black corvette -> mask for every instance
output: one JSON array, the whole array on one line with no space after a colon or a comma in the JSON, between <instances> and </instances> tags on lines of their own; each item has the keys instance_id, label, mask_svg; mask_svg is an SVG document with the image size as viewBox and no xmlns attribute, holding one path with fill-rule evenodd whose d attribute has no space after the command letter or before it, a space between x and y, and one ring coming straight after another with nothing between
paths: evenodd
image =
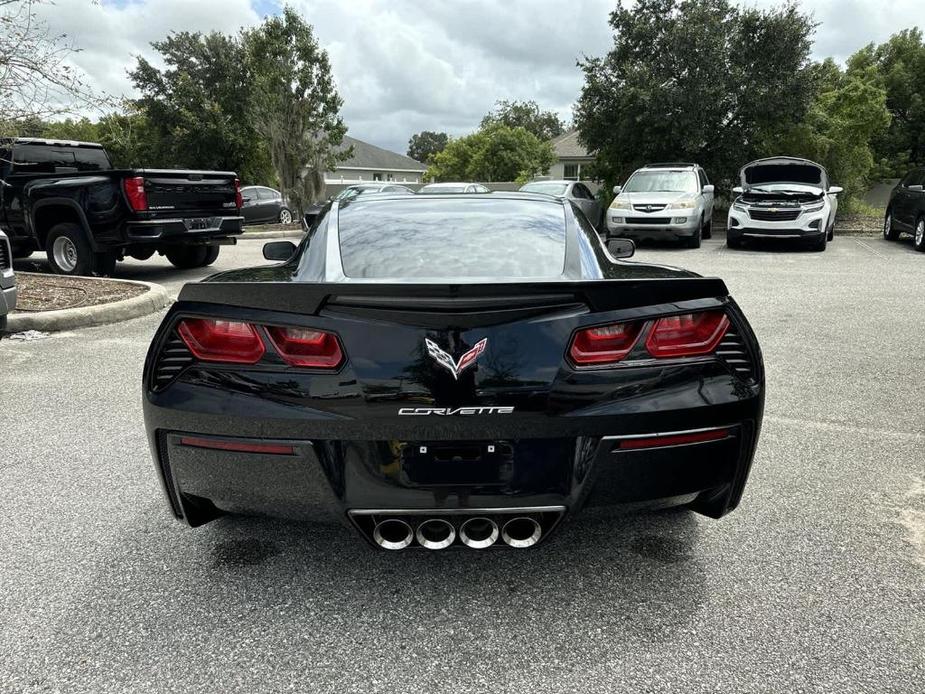
<instances>
[{"instance_id":1,"label":"black corvette","mask_svg":"<svg viewBox=\"0 0 925 694\"><path fill-rule=\"evenodd\" d=\"M267 245L265 255L281 264L224 272L185 287L153 339L144 374L144 413L155 464L173 514L194 527L224 514L255 514L350 523L371 542L383 548L532 546L584 507L626 505L683 505L716 519L739 505L760 431L764 394L763 364L756 338L723 282L677 269L613 259L585 218L568 203L540 195L494 193L462 196L383 196L333 204L299 248L285 242Z\"/></svg>"}]
</instances>

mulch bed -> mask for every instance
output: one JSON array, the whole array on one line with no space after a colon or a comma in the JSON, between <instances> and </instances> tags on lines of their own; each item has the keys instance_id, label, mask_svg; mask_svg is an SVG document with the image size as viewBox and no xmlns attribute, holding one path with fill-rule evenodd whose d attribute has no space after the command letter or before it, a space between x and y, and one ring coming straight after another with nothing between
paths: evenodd
<instances>
[{"instance_id":1,"label":"mulch bed","mask_svg":"<svg viewBox=\"0 0 925 694\"><path fill-rule=\"evenodd\" d=\"M103 279L92 279L55 275L17 272L16 277L18 292L17 311L30 312L37 312L82 307L109 303L137 296L148 291L147 287Z\"/></svg>"}]
</instances>

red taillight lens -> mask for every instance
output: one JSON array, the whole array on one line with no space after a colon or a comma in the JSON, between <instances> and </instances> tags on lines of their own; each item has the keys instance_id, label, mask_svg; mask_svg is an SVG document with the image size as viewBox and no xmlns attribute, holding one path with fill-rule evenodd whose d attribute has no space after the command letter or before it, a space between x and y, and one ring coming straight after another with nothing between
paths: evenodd
<instances>
[{"instance_id":1,"label":"red taillight lens","mask_svg":"<svg viewBox=\"0 0 925 694\"><path fill-rule=\"evenodd\" d=\"M334 370L339 367L343 359L343 354L338 339L334 334L322 331L310 329L274 327L266 327L269 337L274 346L286 363L295 366Z\"/></svg>"},{"instance_id":2,"label":"red taillight lens","mask_svg":"<svg viewBox=\"0 0 925 694\"><path fill-rule=\"evenodd\" d=\"M243 199L241 191L240 180L235 177L234 182L235 197L236 207L240 210L243 206Z\"/></svg>"},{"instance_id":3,"label":"red taillight lens","mask_svg":"<svg viewBox=\"0 0 925 694\"><path fill-rule=\"evenodd\" d=\"M639 322L630 322L580 330L574 335L569 351L570 358L577 365L588 365L614 363L620 361L628 355L637 341L643 324Z\"/></svg>"},{"instance_id":4,"label":"red taillight lens","mask_svg":"<svg viewBox=\"0 0 925 694\"><path fill-rule=\"evenodd\" d=\"M205 361L252 364L258 362L265 352L264 344L254 326L243 322L207 319L184 319L179 324L178 331L182 339L196 358Z\"/></svg>"},{"instance_id":5,"label":"red taillight lens","mask_svg":"<svg viewBox=\"0 0 925 694\"><path fill-rule=\"evenodd\" d=\"M660 318L656 321L646 341L646 349L655 358L687 357L710 354L714 351L724 336L729 325L728 318L721 310Z\"/></svg>"},{"instance_id":6,"label":"red taillight lens","mask_svg":"<svg viewBox=\"0 0 925 694\"><path fill-rule=\"evenodd\" d=\"M187 436L180 439L180 444L185 446L235 452L281 455L294 455L295 451L292 445L272 444L251 441L231 440Z\"/></svg>"},{"instance_id":7,"label":"red taillight lens","mask_svg":"<svg viewBox=\"0 0 925 694\"><path fill-rule=\"evenodd\" d=\"M147 198L145 188L145 181L143 177L132 177L123 179L123 187L128 203L133 211L146 211L148 208Z\"/></svg>"},{"instance_id":8,"label":"red taillight lens","mask_svg":"<svg viewBox=\"0 0 925 694\"><path fill-rule=\"evenodd\" d=\"M716 430L675 434L666 434L648 437L631 438L620 441L618 448L624 450L636 450L648 448L657 448L681 445L688 445L721 440L727 438L730 433L729 429Z\"/></svg>"}]
</instances>

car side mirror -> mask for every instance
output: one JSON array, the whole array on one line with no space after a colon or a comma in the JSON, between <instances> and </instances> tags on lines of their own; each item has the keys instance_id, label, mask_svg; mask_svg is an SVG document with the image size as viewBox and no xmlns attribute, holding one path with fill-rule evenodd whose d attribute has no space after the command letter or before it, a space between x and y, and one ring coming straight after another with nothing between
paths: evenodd
<instances>
[{"instance_id":1,"label":"car side mirror","mask_svg":"<svg viewBox=\"0 0 925 694\"><path fill-rule=\"evenodd\" d=\"M741 195L744 191L744 190L741 186L737 186L732 189L733 194Z\"/></svg>"},{"instance_id":2,"label":"car side mirror","mask_svg":"<svg viewBox=\"0 0 925 694\"><path fill-rule=\"evenodd\" d=\"M907 190L918 192L925 190L925 186L924 186L920 184L914 184L916 185L911 185L907 187Z\"/></svg>"},{"instance_id":3,"label":"car side mirror","mask_svg":"<svg viewBox=\"0 0 925 694\"><path fill-rule=\"evenodd\" d=\"M715 187L714 185L704 185L702 191L705 194L710 194L714 193Z\"/></svg>"},{"instance_id":4,"label":"car side mirror","mask_svg":"<svg viewBox=\"0 0 925 694\"><path fill-rule=\"evenodd\" d=\"M622 187L620 186L614 186L612 190L612 191L614 195L618 195L622 192Z\"/></svg>"},{"instance_id":5,"label":"car side mirror","mask_svg":"<svg viewBox=\"0 0 925 694\"><path fill-rule=\"evenodd\" d=\"M836 195L843 192L843 187L837 186L831 186L828 190L829 195L830 194L836 194Z\"/></svg>"},{"instance_id":6,"label":"car side mirror","mask_svg":"<svg viewBox=\"0 0 925 694\"><path fill-rule=\"evenodd\" d=\"M297 250L297 246L290 241L277 241L264 244L263 249L263 255L266 260L277 261L285 261L290 259Z\"/></svg>"},{"instance_id":7,"label":"car side mirror","mask_svg":"<svg viewBox=\"0 0 925 694\"><path fill-rule=\"evenodd\" d=\"M613 258L628 258L633 256L635 252L635 244L631 239L621 238L612 238L607 240L607 250Z\"/></svg>"}]
</instances>

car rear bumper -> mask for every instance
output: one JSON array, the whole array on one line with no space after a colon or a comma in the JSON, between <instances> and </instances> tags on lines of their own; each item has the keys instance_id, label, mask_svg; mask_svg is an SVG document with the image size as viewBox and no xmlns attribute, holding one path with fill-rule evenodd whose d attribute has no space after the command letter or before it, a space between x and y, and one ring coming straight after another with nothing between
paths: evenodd
<instances>
[{"instance_id":1,"label":"car rear bumper","mask_svg":"<svg viewBox=\"0 0 925 694\"><path fill-rule=\"evenodd\" d=\"M244 218L239 216L229 217L201 217L143 220L127 222L125 232L127 241L134 244L160 242L185 242L193 240L206 241L210 239L240 235L243 231Z\"/></svg>"}]
</instances>

